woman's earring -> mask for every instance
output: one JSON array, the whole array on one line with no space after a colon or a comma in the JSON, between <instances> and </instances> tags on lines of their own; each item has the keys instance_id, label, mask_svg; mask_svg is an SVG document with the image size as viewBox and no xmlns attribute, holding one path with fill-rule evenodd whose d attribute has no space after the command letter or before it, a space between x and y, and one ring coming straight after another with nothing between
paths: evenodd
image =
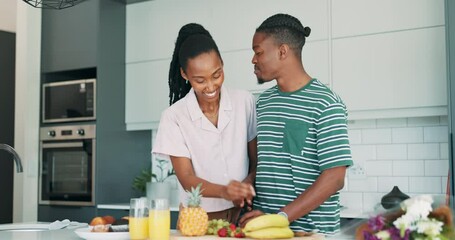
<instances>
[{"instance_id":1,"label":"woman's earring","mask_svg":"<svg viewBox=\"0 0 455 240\"><path fill-rule=\"evenodd\" d=\"M190 81L186 80L186 84L190 83L188 82Z\"/></svg>"}]
</instances>

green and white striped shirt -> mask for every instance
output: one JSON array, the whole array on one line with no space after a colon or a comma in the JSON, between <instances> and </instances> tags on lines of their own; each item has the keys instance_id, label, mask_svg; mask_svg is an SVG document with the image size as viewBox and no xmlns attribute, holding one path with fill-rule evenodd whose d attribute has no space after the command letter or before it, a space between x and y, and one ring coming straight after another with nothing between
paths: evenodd
<instances>
[{"instance_id":1,"label":"green and white striped shirt","mask_svg":"<svg viewBox=\"0 0 455 240\"><path fill-rule=\"evenodd\" d=\"M323 84L314 78L306 86L294 92L287 93L279 91L277 86L272 87L261 94L257 102L258 132L258 162L256 180L256 189L257 195L254 201L254 208L267 213L275 213L282 207L290 203L311 186L324 170L339 166L349 166L353 164L349 145L347 129L347 111L345 105L339 97ZM336 193L326 200L323 204L306 215L292 222L290 226L293 231L319 232L325 234L334 234L340 229L340 216L339 193Z\"/></svg>"}]
</instances>

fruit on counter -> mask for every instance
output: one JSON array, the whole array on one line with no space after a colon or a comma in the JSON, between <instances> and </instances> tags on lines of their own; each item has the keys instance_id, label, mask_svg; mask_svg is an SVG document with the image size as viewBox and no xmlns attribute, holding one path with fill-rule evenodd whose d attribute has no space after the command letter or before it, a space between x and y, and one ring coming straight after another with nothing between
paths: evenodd
<instances>
[{"instance_id":1,"label":"fruit on counter","mask_svg":"<svg viewBox=\"0 0 455 240\"><path fill-rule=\"evenodd\" d=\"M262 215L253 219L246 224L244 229L244 232L249 232L258 230L266 228L277 227L286 227L290 226L288 221L284 216L276 214L265 214L267 215Z\"/></svg>"},{"instance_id":2,"label":"fruit on counter","mask_svg":"<svg viewBox=\"0 0 455 240\"><path fill-rule=\"evenodd\" d=\"M251 238L258 239L279 239L292 238L294 235L293 231L289 227L289 222L284 216L276 214L268 214L266 215L262 215L253 219L246 224L243 230L246 236Z\"/></svg>"},{"instance_id":3,"label":"fruit on counter","mask_svg":"<svg viewBox=\"0 0 455 240\"><path fill-rule=\"evenodd\" d=\"M207 231L208 227L208 216L205 210L200 207L201 200L202 196L201 191L202 182L195 188L191 187L191 192L187 191L189 197L188 202L188 207L185 207L181 210L179 218L179 228L183 236L200 236L204 235Z\"/></svg>"},{"instance_id":4,"label":"fruit on counter","mask_svg":"<svg viewBox=\"0 0 455 240\"><path fill-rule=\"evenodd\" d=\"M110 224L114 223L115 219L114 217L110 216L106 215L108 216L98 217L96 217L91 220L90 225L90 226L103 225Z\"/></svg>"},{"instance_id":5,"label":"fruit on counter","mask_svg":"<svg viewBox=\"0 0 455 240\"><path fill-rule=\"evenodd\" d=\"M211 219L213 220L209 220L208 224L207 235L216 235L219 229L229 226L230 223L227 220L223 219Z\"/></svg>"},{"instance_id":6,"label":"fruit on counter","mask_svg":"<svg viewBox=\"0 0 455 240\"><path fill-rule=\"evenodd\" d=\"M113 224L115 222L115 218L112 216L106 215L108 216L105 216L101 217L105 220L106 224Z\"/></svg>"},{"instance_id":7,"label":"fruit on counter","mask_svg":"<svg viewBox=\"0 0 455 240\"><path fill-rule=\"evenodd\" d=\"M228 236L228 232L226 227L225 229L224 227L222 228L217 231L217 235L220 237L226 237Z\"/></svg>"},{"instance_id":8,"label":"fruit on counter","mask_svg":"<svg viewBox=\"0 0 455 240\"><path fill-rule=\"evenodd\" d=\"M233 225L232 223L227 226L224 226L221 228L216 232L219 237L227 237L244 238L245 236L245 235L240 227L236 227L234 223Z\"/></svg>"},{"instance_id":9,"label":"fruit on counter","mask_svg":"<svg viewBox=\"0 0 455 240\"><path fill-rule=\"evenodd\" d=\"M128 231L127 226L128 228L128 219L123 218L119 220L117 220L113 217L108 215L101 217L99 216L92 219L89 225L91 226L91 232L109 232L116 231L114 232L121 231ZM125 227L126 224L126 229Z\"/></svg>"},{"instance_id":10,"label":"fruit on counter","mask_svg":"<svg viewBox=\"0 0 455 240\"><path fill-rule=\"evenodd\" d=\"M294 237L294 234L292 230L288 227L267 227L269 228L265 228L254 231L249 232L245 232L246 237L257 239L283 239L290 238Z\"/></svg>"},{"instance_id":11,"label":"fruit on counter","mask_svg":"<svg viewBox=\"0 0 455 240\"><path fill-rule=\"evenodd\" d=\"M90 226L103 225L107 224L106 223L106 221L101 217L96 217L92 219L90 223Z\"/></svg>"}]
</instances>

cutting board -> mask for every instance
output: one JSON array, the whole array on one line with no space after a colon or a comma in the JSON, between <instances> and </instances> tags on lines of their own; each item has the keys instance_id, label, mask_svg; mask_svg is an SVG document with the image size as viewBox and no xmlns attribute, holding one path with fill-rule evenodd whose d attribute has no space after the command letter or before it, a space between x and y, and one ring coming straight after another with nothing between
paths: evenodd
<instances>
[{"instance_id":1,"label":"cutting board","mask_svg":"<svg viewBox=\"0 0 455 240\"><path fill-rule=\"evenodd\" d=\"M170 240L199 240L197 239L206 240L215 240L224 239L229 240L242 239L249 240L252 238L221 238L215 235L207 235L203 236L195 237L182 236L179 231L171 231L171 235ZM324 235L316 234L315 234L311 236L299 237L294 237L291 239L296 240L321 240L325 239Z\"/></svg>"}]
</instances>

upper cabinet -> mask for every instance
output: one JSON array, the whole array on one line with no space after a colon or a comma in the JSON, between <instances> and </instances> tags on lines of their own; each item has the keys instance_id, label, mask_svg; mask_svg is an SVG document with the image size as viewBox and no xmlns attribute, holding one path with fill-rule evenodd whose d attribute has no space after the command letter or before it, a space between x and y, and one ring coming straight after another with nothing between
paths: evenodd
<instances>
[{"instance_id":1,"label":"upper cabinet","mask_svg":"<svg viewBox=\"0 0 455 240\"><path fill-rule=\"evenodd\" d=\"M80 69L97 67L97 44L99 20L99 1L86 1L72 8L60 10L42 10L42 46L41 69L43 73L50 72L64 71Z\"/></svg>"},{"instance_id":2,"label":"upper cabinet","mask_svg":"<svg viewBox=\"0 0 455 240\"><path fill-rule=\"evenodd\" d=\"M409 0L399 1L387 0L379 1L346 0L342 1L332 1L332 66L333 88L344 100L349 110L351 118L411 117L416 116L441 115L447 114L447 87L444 6L444 0Z\"/></svg>"}]
</instances>

